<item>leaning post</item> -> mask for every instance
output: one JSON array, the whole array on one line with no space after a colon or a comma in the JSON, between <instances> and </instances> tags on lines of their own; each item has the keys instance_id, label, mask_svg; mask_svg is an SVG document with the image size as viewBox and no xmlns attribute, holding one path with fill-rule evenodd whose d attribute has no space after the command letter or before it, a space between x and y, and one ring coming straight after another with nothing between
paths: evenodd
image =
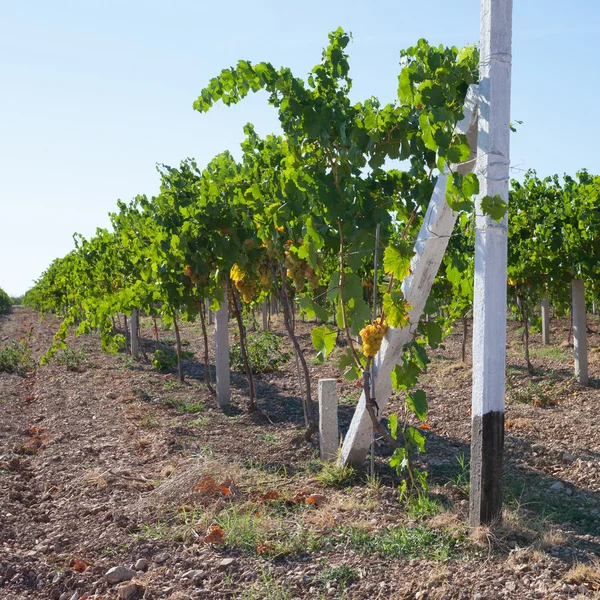
<instances>
[{"instance_id":1,"label":"leaning post","mask_svg":"<svg viewBox=\"0 0 600 600\"><path fill-rule=\"evenodd\" d=\"M482 200L487 197L499 197L508 205L508 193L510 158L510 123L512 0L482 0L480 25L481 47L477 172L480 176L480 193L475 202L476 220L473 327L473 368L470 500L470 523L472 527L500 522L502 516L503 484L504 404L505 390L506 349L507 218L507 214L498 222L482 212Z\"/></svg>"}]
</instances>

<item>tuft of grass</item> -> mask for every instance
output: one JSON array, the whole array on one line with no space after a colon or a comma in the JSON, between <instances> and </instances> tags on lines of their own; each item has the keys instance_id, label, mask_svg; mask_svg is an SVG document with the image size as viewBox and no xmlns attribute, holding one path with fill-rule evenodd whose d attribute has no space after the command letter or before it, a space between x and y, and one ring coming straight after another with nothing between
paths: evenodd
<instances>
[{"instance_id":1,"label":"tuft of grass","mask_svg":"<svg viewBox=\"0 0 600 600\"><path fill-rule=\"evenodd\" d=\"M343 589L348 585L358 580L360 575L357 570L345 565L338 565L340 566L335 566L324 569L320 574L318 578L325 585L333 583L337 584Z\"/></svg>"},{"instance_id":2,"label":"tuft of grass","mask_svg":"<svg viewBox=\"0 0 600 600\"><path fill-rule=\"evenodd\" d=\"M394 559L402 557L415 558L426 558L439 561L444 561L457 554L464 541L462 537L445 530L434 529L422 524L410 527L394 526L380 529L373 532L357 526L352 526L340 528L340 532L349 547L365 555L377 555L382 558L389 558Z\"/></svg>"},{"instance_id":3,"label":"tuft of grass","mask_svg":"<svg viewBox=\"0 0 600 600\"><path fill-rule=\"evenodd\" d=\"M510 390L508 393L508 399L510 403L516 403L531 404L538 407L545 408L556 405L557 403L547 392L549 388L544 389L539 383L530 382L525 386Z\"/></svg>"},{"instance_id":4,"label":"tuft of grass","mask_svg":"<svg viewBox=\"0 0 600 600\"><path fill-rule=\"evenodd\" d=\"M426 493L422 492L415 495L408 496L406 503L407 516L412 519L419 520L439 514L442 510L442 506L439 501Z\"/></svg>"},{"instance_id":5,"label":"tuft of grass","mask_svg":"<svg viewBox=\"0 0 600 600\"><path fill-rule=\"evenodd\" d=\"M274 578L272 574L263 568L259 579L239 596L239 600L290 600L292 597L287 589L285 585L281 584Z\"/></svg>"},{"instance_id":6,"label":"tuft of grass","mask_svg":"<svg viewBox=\"0 0 600 600\"><path fill-rule=\"evenodd\" d=\"M559 360L565 360L568 358L568 354L566 353L565 348L549 346L545 346L541 347L530 347L530 356L537 358L547 358Z\"/></svg>"},{"instance_id":7,"label":"tuft of grass","mask_svg":"<svg viewBox=\"0 0 600 600\"><path fill-rule=\"evenodd\" d=\"M324 463L321 471L316 474L317 480L325 487L343 488L357 482L357 470L351 465L342 466L335 462L331 463Z\"/></svg>"},{"instance_id":8,"label":"tuft of grass","mask_svg":"<svg viewBox=\"0 0 600 600\"><path fill-rule=\"evenodd\" d=\"M279 439L276 435L268 433L266 434L261 434L259 437L260 440L263 441L270 443L276 443L280 440Z\"/></svg>"},{"instance_id":9,"label":"tuft of grass","mask_svg":"<svg viewBox=\"0 0 600 600\"><path fill-rule=\"evenodd\" d=\"M566 583L574 585L591 584L600 585L600 563L596 561L589 563L576 563L563 577L563 579Z\"/></svg>"},{"instance_id":10,"label":"tuft of grass","mask_svg":"<svg viewBox=\"0 0 600 600\"><path fill-rule=\"evenodd\" d=\"M175 409L183 413L190 413L194 414L202 412L205 408L205 404L201 402L191 402L186 400L182 400L176 399L169 398L162 400L162 404L167 407Z\"/></svg>"},{"instance_id":11,"label":"tuft of grass","mask_svg":"<svg viewBox=\"0 0 600 600\"><path fill-rule=\"evenodd\" d=\"M31 356L28 337L24 336L19 342L14 342L0 350L0 372L15 373L22 376L26 376L27 372L35 369L35 362Z\"/></svg>"}]
</instances>

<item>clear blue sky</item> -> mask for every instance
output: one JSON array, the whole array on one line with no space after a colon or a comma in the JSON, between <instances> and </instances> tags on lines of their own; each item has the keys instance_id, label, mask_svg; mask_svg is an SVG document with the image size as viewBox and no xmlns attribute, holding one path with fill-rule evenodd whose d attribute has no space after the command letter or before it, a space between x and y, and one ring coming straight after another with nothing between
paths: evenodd
<instances>
[{"instance_id":1,"label":"clear blue sky","mask_svg":"<svg viewBox=\"0 0 600 600\"><path fill-rule=\"evenodd\" d=\"M301 76L317 63L329 31L341 26L354 35L350 49L354 99L358 101L375 94L384 102L395 99L399 51L425 36L430 42L461 46L479 39L479 0L427 1L305 0L301 2L156 0L70 0L0 0L0 286L13 295L24 293L53 259L71 250L74 231L89 236L109 224L107 213L115 208L118 197L127 201L139 193L154 194L158 188L155 163L177 164L184 157L195 157L201 165L226 148L237 153L244 123L253 122L262 135L279 129L274 111L260 94L231 109L220 106L204 115L192 111L192 103L208 79L241 58L288 66ZM512 138L512 164L518 168L536 168L539 174L572 173L581 168L600 173L600 120L595 116L600 90L596 50L600 33L600 4L591 0L514 0L512 119L525 121Z\"/></svg>"}]
</instances>

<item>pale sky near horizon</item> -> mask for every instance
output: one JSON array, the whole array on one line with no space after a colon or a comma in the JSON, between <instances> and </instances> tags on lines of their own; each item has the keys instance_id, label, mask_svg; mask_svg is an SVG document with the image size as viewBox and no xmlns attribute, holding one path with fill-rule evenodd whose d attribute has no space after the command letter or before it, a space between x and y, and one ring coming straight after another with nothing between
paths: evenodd
<instances>
[{"instance_id":1,"label":"pale sky near horizon","mask_svg":"<svg viewBox=\"0 0 600 600\"><path fill-rule=\"evenodd\" d=\"M279 130L276 114L260 93L230 109L220 106L201 116L191 105L209 79L242 58L291 68L302 77L318 62L329 31L341 26L354 36L349 48L354 100L359 101L373 95L388 103L396 97L399 51L425 36L431 43L461 46L479 41L479 0L456 0L450 2L306 0L300 4L268 1L207 3L193 0L147 1L23 0L16 2L0 1L0 287L12 295L23 294L50 263L72 249L74 231L90 238L97 227L109 226L107 212L115 210L117 198L128 201L137 194L156 195L159 183L155 163L176 165L186 157L195 157L201 166L225 148L237 153L245 122L253 122L261 135ZM519 178L523 169L535 168L541 176L576 172L583 167L600 174L600 119L594 117L600 86L597 63L600 28L600 5L592 0L514 0L512 119L524 121L511 140L512 175Z\"/></svg>"}]
</instances>

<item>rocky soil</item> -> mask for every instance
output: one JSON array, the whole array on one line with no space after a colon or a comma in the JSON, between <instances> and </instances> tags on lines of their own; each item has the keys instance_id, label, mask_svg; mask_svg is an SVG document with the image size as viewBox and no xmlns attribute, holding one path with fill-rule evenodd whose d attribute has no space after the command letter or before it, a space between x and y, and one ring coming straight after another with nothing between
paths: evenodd
<instances>
[{"instance_id":1,"label":"rocky soil","mask_svg":"<svg viewBox=\"0 0 600 600\"><path fill-rule=\"evenodd\" d=\"M399 503L397 492L398 479L387 465L390 448L377 444L377 479L324 467L318 460L317 444L304 442L297 376L293 359L277 371L257 377L260 414L246 413L247 385L241 373L232 377L232 408L223 413L203 382L202 359L185 360L186 384L178 384L174 374L154 371L149 361L102 353L95 335L69 339L70 347L83 352L69 366L53 361L21 375L0 373L0 599L79 600L83 598L128 599L285 599L332 598L462 599L599 598L600 570L595 558L600 554L600 353L590 352L590 387L580 386L572 377L572 349L566 341L569 323L553 320L552 346L542 347L538 334L532 334L533 377L527 374L517 323L510 323L507 364L505 515L502 527L471 532L467 528L471 361L460 362L461 331L450 335L444 348L434 351L429 371L422 383L430 401L426 454L421 458L432 485L428 501ZM36 360L49 348L58 323L51 317L42 322L27 308L17 307L0 321L0 349L23 337ZM342 432L348 426L359 392L354 384L338 380ZM201 337L196 324L182 325L185 348L201 358ZM321 377L340 377L335 366L310 364L313 383ZM600 321L590 316L590 349L600 346ZM148 354L156 348L149 322L142 321L144 342ZM309 324L298 324L307 356L312 357ZM393 398L387 411L402 411L402 398ZM160 331L161 341L172 344L173 332ZM272 329L283 336L277 316Z\"/></svg>"}]
</instances>

